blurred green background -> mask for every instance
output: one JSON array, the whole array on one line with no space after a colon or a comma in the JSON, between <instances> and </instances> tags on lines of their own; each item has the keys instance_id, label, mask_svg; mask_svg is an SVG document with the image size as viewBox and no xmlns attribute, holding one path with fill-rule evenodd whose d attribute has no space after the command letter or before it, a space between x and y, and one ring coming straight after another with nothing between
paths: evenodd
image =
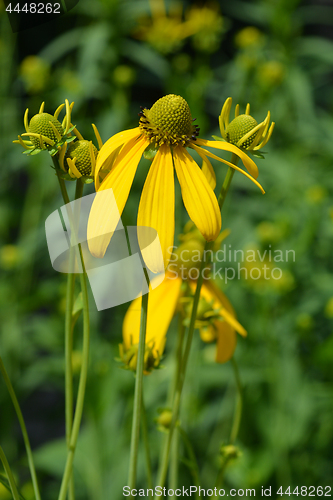
<instances>
[{"instance_id":1,"label":"blurred green background","mask_svg":"<svg viewBox=\"0 0 333 500\"><path fill-rule=\"evenodd\" d=\"M230 96L244 109L249 101L252 115L261 122L269 109L276 126L264 160L258 158L259 180L266 190L265 196L244 177L236 173L223 213L223 227L232 229L225 244L233 249L295 250L295 261L277 263L284 273L280 280L236 279L220 285L233 304L242 325L249 331L248 339L240 339L235 354L243 386L244 408L237 444L243 455L228 465L224 485L229 488L259 488L272 486L272 497L279 487L332 485L333 445L333 340L332 331L333 309L333 174L333 6L329 0L264 0L204 2L166 2L167 17L158 14L160 2L152 0L155 17L147 0L82 0L68 13L48 23L12 34L4 3L0 3L1 194L0 203L0 304L1 324L0 351L24 412L45 500L56 500L65 460L64 423L64 323L66 276L55 272L50 265L43 224L48 215L63 204L48 154L26 157L12 141L23 131L23 113L28 106L30 117L37 113L42 100L46 102L45 111L52 113L66 98L75 102L72 120L86 139L94 139L91 123L96 124L104 141L120 130L137 126L140 106L150 107L159 98L168 93L180 94L187 100L204 139L219 134L218 117L225 99ZM90 365L84 418L75 461L77 500L120 499L127 477L134 380L133 373L121 369L116 359L126 305L97 314L92 305L92 335ZM215 345L203 344L197 334L192 350L182 409L182 423L192 442L201 473L200 484L206 488L213 487L219 462L219 448L229 437L235 401L235 386L231 364L214 364ZM0 379L0 440L26 500L34 498L22 437L5 385ZM176 323L170 330L162 369L145 378L145 394L155 467L161 435L153 422L164 403L173 365L172 354L176 333ZM150 162L142 160L123 217L123 223L134 225L141 191ZM194 484L186 462L187 450L181 445L180 485ZM180 233L187 220L178 189L176 231ZM81 324L75 333L74 369L77 375L80 367ZM138 485L146 488L143 455L139 456ZM219 189L227 169L215 163ZM11 498L4 487L0 485L0 499ZM90 184L84 194L94 191ZM237 263L223 264L236 268Z\"/></svg>"}]
</instances>

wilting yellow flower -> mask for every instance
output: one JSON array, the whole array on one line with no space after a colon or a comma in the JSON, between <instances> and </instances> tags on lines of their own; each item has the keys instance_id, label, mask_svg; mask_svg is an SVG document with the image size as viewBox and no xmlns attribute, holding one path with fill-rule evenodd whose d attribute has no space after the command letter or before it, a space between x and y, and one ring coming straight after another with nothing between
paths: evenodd
<instances>
[{"instance_id":1,"label":"wilting yellow flower","mask_svg":"<svg viewBox=\"0 0 333 500\"><path fill-rule=\"evenodd\" d=\"M43 150L47 150L52 154L56 154L60 149L63 144L68 139L68 135L71 131L71 113L74 103L70 104L66 98L65 104L62 104L58 107L53 115L44 112L44 102L40 105L39 113L33 116L29 123L28 116L29 109L27 108L24 115L24 125L26 132L18 136L18 140L12 142L22 145L28 152L34 153ZM58 119L60 112L66 105L66 114L61 124ZM22 140L24 136L29 136L29 140Z\"/></svg>"},{"instance_id":2,"label":"wilting yellow flower","mask_svg":"<svg viewBox=\"0 0 333 500\"><path fill-rule=\"evenodd\" d=\"M238 322L234 311L229 301L226 297L211 280L206 279L202 286L195 328L199 329L201 337L204 342L211 342L216 341L217 345L216 354L216 362L223 363L229 360L233 355L236 345L236 331L244 337L248 334ZM166 340L166 334L172 318L179 304L182 308L183 314L189 317L191 313L193 296L195 289L195 282L189 282L186 297L181 292L182 279L173 272L167 271L163 282L149 293L146 343L156 367L163 353ZM142 298L138 297L131 304L125 316L123 324L123 353L138 346L139 340L141 305ZM135 370L136 366L136 360L131 368ZM155 365L151 361L150 368Z\"/></svg>"},{"instance_id":3,"label":"wilting yellow flower","mask_svg":"<svg viewBox=\"0 0 333 500\"><path fill-rule=\"evenodd\" d=\"M144 185L138 211L137 225L150 227L156 229L160 240L165 266L169 259L169 248L173 246L175 221L174 210L174 168L180 183L184 204L190 217L207 241L216 240L221 228L221 215L217 200L213 190L216 183L214 170L207 157L211 157L220 161L239 171L253 181L264 192L261 186L255 179L258 175L258 168L243 150L232 144L220 141L209 141L198 138L199 128L194 125L188 104L182 97L171 94L160 99L149 109L141 109L139 127L121 132L110 138L101 149L96 162L95 179L95 187L98 192L112 188L120 215L124 209L139 162L145 150L156 153ZM119 219L119 214L112 215L104 197L95 196L88 223L88 242L91 253L97 257L103 257ZM211 147L232 152L241 158L250 175L233 164L209 152L204 146ZM202 171L186 149L195 150L203 160ZM101 184L99 173L110 169ZM155 270L153 262L149 269Z\"/></svg>"},{"instance_id":4,"label":"wilting yellow flower","mask_svg":"<svg viewBox=\"0 0 333 500\"><path fill-rule=\"evenodd\" d=\"M267 144L272 134L275 124L273 121L270 126L270 114L269 110L264 121L258 124L256 120L250 115L250 104L247 104L245 114L239 114L239 106L237 103L235 110L235 118L229 124L229 117L232 104L232 99L230 96L224 103L219 120L221 134L224 140L231 143L244 150L257 151Z\"/></svg>"}]
</instances>

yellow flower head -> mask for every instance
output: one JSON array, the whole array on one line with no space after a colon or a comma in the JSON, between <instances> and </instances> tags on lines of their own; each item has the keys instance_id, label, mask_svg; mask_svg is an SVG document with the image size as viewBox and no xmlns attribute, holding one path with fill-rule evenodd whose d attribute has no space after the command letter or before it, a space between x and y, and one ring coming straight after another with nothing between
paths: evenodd
<instances>
[{"instance_id":1,"label":"yellow flower head","mask_svg":"<svg viewBox=\"0 0 333 500\"><path fill-rule=\"evenodd\" d=\"M267 144L272 134L275 124L273 121L270 126L270 113L269 110L264 121L258 124L256 120L250 115L250 106L248 103L244 114L239 115L239 106L237 103L235 110L235 117L229 124L229 119L232 102L232 98L230 96L224 103L219 120L221 134L224 140L244 150L251 151L255 151L260 149Z\"/></svg>"},{"instance_id":2,"label":"yellow flower head","mask_svg":"<svg viewBox=\"0 0 333 500\"><path fill-rule=\"evenodd\" d=\"M29 122L28 116L29 110L27 107L24 116L24 124L26 132L18 136L18 140L12 142L19 144L25 148L27 153L33 154L38 153L43 150L48 150L53 155L57 153L68 139L68 135L71 131L71 113L74 103L70 104L66 98L65 104L61 104L57 109L53 115L44 112L44 102L40 105L39 113L33 116ZM58 120L59 114L64 107L66 107L66 114L62 122L62 123ZM29 137L29 140L22 140L25 136Z\"/></svg>"},{"instance_id":3,"label":"yellow flower head","mask_svg":"<svg viewBox=\"0 0 333 500\"><path fill-rule=\"evenodd\" d=\"M255 180L258 175L258 168L243 150L230 143L218 141L208 141L198 138L199 129L194 124L188 104L182 97L171 94L160 99L149 109L142 109L138 127L116 134L107 141L101 149L97 159L95 173L95 185L97 192L112 188L119 212L111 215L104 197L96 196L91 211L88 224L88 242L91 253L97 257L103 257L127 200L139 162L145 150L154 148L157 150L144 185L138 211L137 225L150 227L156 229L162 249L165 267L170 259L169 248L173 246L174 236L174 169L180 184L184 205L191 219L208 242L216 239L221 229L221 215L217 200L213 190L216 184L214 171L207 157L211 157L232 167L251 179L264 192L259 183ZM249 173L208 151L203 146L229 151L239 156L242 160ZM203 169L199 167L186 148L196 151L203 160ZM146 264L153 271L160 271L153 257ZM100 173L109 171L101 182Z\"/></svg>"}]
</instances>

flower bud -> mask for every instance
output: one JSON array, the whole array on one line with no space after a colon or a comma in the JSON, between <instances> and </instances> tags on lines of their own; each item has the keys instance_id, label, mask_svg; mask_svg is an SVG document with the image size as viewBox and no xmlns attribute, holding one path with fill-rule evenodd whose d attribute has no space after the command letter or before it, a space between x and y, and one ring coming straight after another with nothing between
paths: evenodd
<instances>
[{"instance_id":1,"label":"flower bud","mask_svg":"<svg viewBox=\"0 0 333 500\"><path fill-rule=\"evenodd\" d=\"M91 175L92 169L92 161L90 153L90 142L86 140L79 140L69 144L66 152L65 159L71 159L75 164L75 166L80 173L87 176ZM95 159L96 159L98 152L97 148L93 144L92 146L94 155Z\"/></svg>"},{"instance_id":2,"label":"flower bud","mask_svg":"<svg viewBox=\"0 0 333 500\"><path fill-rule=\"evenodd\" d=\"M253 129L258 125L256 120L250 115L243 114L240 115L230 122L225 131L227 141L232 144L237 145L240 140ZM246 149L251 145L257 134L259 130L256 130L254 134L249 137L242 143L242 147Z\"/></svg>"},{"instance_id":3,"label":"flower bud","mask_svg":"<svg viewBox=\"0 0 333 500\"><path fill-rule=\"evenodd\" d=\"M160 431L169 431L172 420L172 411L169 409L163 409L158 411L161 413L159 415L155 420L156 423Z\"/></svg>"},{"instance_id":4,"label":"flower bud","mask_svg":"<svg viewBox=\"0 0 333 500\"><path fill-rule=\"evenodd\" d=\"M60 122L52 115L48 113L38 113L31 118L29 125L29 132L40 135L49 139L55 142L57 142L58 139L53 128L54 126L60 136L63 136L64 130ZM40 147L40 143L39 138L30 135L30 139L34 146Z\"/></svg>"}]
</instances>

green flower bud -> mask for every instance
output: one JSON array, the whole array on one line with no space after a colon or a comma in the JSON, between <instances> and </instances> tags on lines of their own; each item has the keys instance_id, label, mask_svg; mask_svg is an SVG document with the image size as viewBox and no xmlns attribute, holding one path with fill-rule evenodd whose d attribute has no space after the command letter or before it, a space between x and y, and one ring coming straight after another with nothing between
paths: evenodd
<instances>
[{"instance_id":1,"label":"green flower bud","mask_svg":"<svg viewBox=\"0 0 333 500\"><path fill-rule=\"evenodd\" d=\"M52 125L53 125L61 137L64 135L64 130L60 122L52 115L48 113L38 113L31 118L29 125L29 132L41 135L55 142L57 142L58 139ZM40 142L38 138L34 136L30 136L30 139L34 146L40 147Z\"/></svg>"},{"instance_id":2,"label":"green flower bud","mask_svg":"<svg viewBox=\"0 0 333 500\"><path fill-rule=\"evenodd\" d=\"M256 120L250 115L243 114L233 119L227 127L225 132L227 141L232 144L237 145L240 140L253 129L258 125ZM246 149L251 145L257 134L259 130L256 130L254 134L247 138L240 146Z\"/></svg>"},{"instance_id":3,"label":"green flower bud","mask_svg":"<svg viewBox=\"0 0 333 500\"><path fill-rule=\"evenodd\" d=\"M92 163L91 159L89 141L85 140L79 140L68 144L67 150L65 155L65 159L71 159L75 164L75 166L80 173L87 176L91 175L92 169ZM96 159L98 152L97 148L93 144L92 146L94 155L95 159Z\"/></svg>"}]
</instances>

